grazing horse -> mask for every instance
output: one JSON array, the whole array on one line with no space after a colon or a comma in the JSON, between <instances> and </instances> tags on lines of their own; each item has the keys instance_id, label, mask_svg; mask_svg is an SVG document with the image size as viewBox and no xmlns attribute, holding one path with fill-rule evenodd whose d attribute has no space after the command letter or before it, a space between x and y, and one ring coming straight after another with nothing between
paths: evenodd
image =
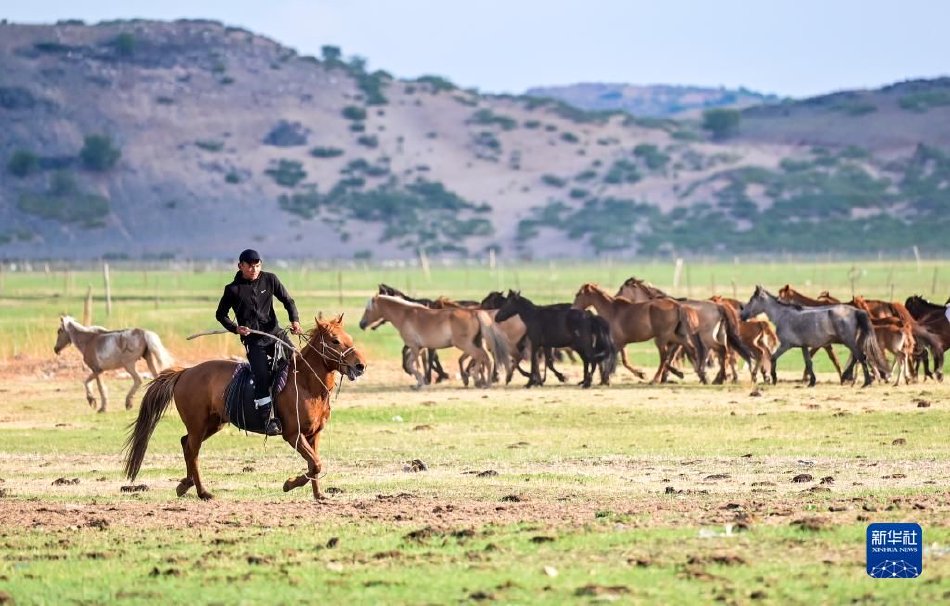
<instances>
[{"instance_id":1,"label":"grazing horse","mask_svg":"<svg viewBox=\"0 0 950 606\"><path fill-rule=\"evenodd\" d=\"M560 304L538 306L518 292L511 292L494 317L498 323L518 315L525 324L530 348L531 366L530 377L526 387L539 386L543 384L538 367L539 357L544 356L547 364L551 364L550 357L554 348L571 347L581 358L584 365L584 378L580 384L586 388L591 386L594 368L600 365L602 383L607 384L615 363L616 352L612 345L608 329L605 323L597 321L591 313Z\"/></svg>"},{"instance_id":2,"label":"grazing horse","mask_svg":"<svg viewBox=\"0 0 950 606\"><path fill-rule=\"evenodd\" d=\"M97 326L84 326L69 316L61 316L54 351L57 355L71 343L82 353L84 363L91 371L84 381L87 400L90 406L95 408L96 402L90 388L91 381L95 378L101 399L98 412L105 412L107 405L107 393L100 376L103 371L123 368L132 376L133 384L126 397L126 409L131 409L133 396L143 382L134 365L140 359L145 359L153 378L172 363L171 356L163 346L157 333L137 328L110 330Z\"/></svg>"},{"instance_id":3,"label":"grazing horse","mask_svg":"<svg viewBox=\"0 0 950 606\"><path fill-rule=\"evenodd\" d=\"M581 286L574 299L573 305L575 309L595 308L598 314L608 322L614 346L620 351L623 365L634 374L643 379L643 373L632 367L626 357L625 348L627 344L653 339L659 352L660 363L656 374L651 382L656 383L662 379L676 349L679 345L691 353L696 372L702 382L706 383L704 364L706 349L698 333L698 323L696 311L669 298L656 299L642 302L634 302L622 297L613 297L595 284L588 283Z\"/></svg>"},{"instance_id":4,"label":"grazing horse","mask_svg":"<svg viewBox=\"0 0 950 606\"><path fill-rule=\"evenodd\" d=\"M335 372L354 380L365 372L365 358L354 346L352 338L343 330L343 314L327 322L317 319L315 328L307 334L307 342L300 351L295 351L290 362L290 379L276 397L274 412L280 419L283 430L282 437L306 460L308 468L305 474L285 480L283 487L285 492L310 482L315 500L321 498L318 486L318 476L322 468L319 453L320 434L330 419L330 396L335 385ZM200 478L197 459L202 443L221 429L228 421L225 398L225 392L240 363L228 360L210 360L186 369L170 369L163 372L151 383L143 399L137 420L131 428L126 444L125 472L129 480L134 480L139 473L149 440L158 422L173 399L188 433L180 439L186 466L186 474L175 491L181 498L193 485L202 500L212 499Z\"/></svg>"},{"instance_id":5,"label":"grazing horse","mask_svg":"<svg viewBox=\"0 0 950 606\"><path fill-rule=\"evenodd\" d=\"M496 359L507 369L510 362L505 336L496 328L488 314L483 311L457 308L434 309L396 297L376 294L369 299L359 325L363 329L388 321L397 329L405 344L410 348L409 363L412 373L417 379L417 389L426 385L423 373L416 368L420 350L424 348L439 349L454 346L468 355L460 359L459 367L464 381L469 376L464 364L466 357L474 358L476 374L475 385L489 387L492 359L485 349L486 344Z\"/></svg>"},{"instance_id":6,"label":"grazing horse","mask_svg":"<svg viewBox=\"0 0 950 606\"><path fill-rule=\"evenodd\" d=\"M816 384L816 377L813 370L810 348L822 347L832 343L841 343L850 350L855 360L861 363L865 377L864 387L870 385L872 380L868 364L868 357L881 369L883 376L887 376L886 364L878 347L868 313L847 305L830 305L819 307L805 307L796 304L784 302L757 285L755 291L741 313L741 319L747 320L763 312L775 325L780 344L771 357L771 373L773 385L777 380L776 367L777 359L790 348L801 347L805 362L810 388Z\"/></svg>"},{"instance_id":7,"label":"grazing horse","mask_svg":"<svg viewBox=\"0 0 950 606\"><path fill-rule=\"evenodd\" d=\"M719 360L720 370L713 382L718 384L725 380L727 361L732 349L751 365L751 353L743 342L739 333L739 318L730 306L704 300L674 299L661 290L642 280L632 277L622 284L616 295L637 302L666 298L672 299L694 310L697 314L699 324L697 332L702 339L706 350L715 353ZM681 377L682 375L669 366L669 370ZM705 363L705 356L701 362Z\"/></svg>"}]
</instances>

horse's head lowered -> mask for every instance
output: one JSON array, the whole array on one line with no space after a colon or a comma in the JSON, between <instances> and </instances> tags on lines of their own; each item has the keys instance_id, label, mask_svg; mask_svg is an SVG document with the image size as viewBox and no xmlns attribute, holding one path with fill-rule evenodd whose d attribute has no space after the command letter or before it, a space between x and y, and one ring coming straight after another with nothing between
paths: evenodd
<instances>
[{"instance_id":1,"label":"horse's head lowered","mask_svg":"<svg viewBox=\"0 0 950 606\"><path fill-rule=\"evenodd\" d=\"M70 316L60 316L60 324L57 333L57 338L54 347L54 353L58 355L65 348L70 345L72 341L66 328L67 321L71 321Z\"/></svg>"},{"instance_id":2,"label":"horse's head lowered","mask_svg":"<svg viewBox=\"0 0 950 606\"><path fill-rule=\"evenodd\" d=\"M325 361L328 369L339 372L353 381L365 372L366 360L362 353L355 347L353 339L343 328L343 313L337 317L327 321L319 317L315 318L317 326L309 332L307 347L313 350Z\"/></svg>"}]
</instances>

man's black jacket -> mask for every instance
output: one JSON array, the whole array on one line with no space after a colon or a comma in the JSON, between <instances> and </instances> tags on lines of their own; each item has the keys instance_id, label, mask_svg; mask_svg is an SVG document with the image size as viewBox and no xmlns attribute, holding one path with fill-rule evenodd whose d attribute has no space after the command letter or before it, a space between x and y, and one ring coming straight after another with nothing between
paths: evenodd
<instances>
[{"instance_id":1,"label":"man's black jacket","mask_svg":"<svg viewBox=\"0 0 950 606\"><path fill-rule=\"evenodd\" d=\"M277 298L287 310L291 322L299 320L299 315L293 300L276 275L268 272L262 272L256 281L248 281L238 270L232 283L226 286L216 312L216 319L230 332L236 333L239 325L271 334L277 331L278 323L273 304L273 298ZM237 323L231 320L228 314L233 308ZM241 340L257 340L253 334Z\"/></svg>"}]
</instances>

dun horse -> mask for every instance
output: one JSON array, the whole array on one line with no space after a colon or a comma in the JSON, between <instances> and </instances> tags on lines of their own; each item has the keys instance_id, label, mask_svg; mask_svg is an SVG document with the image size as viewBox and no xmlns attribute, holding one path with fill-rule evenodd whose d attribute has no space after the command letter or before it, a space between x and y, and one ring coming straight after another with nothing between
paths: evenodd
<instances>
[{"instance_id":1,"label":"dun horse","mask_svg":"<svg viewBox=\"0 0 950 606\"><path fill-rule=\"evenodd\" d=\"M758 285L741 313L741 319L747 320L761 313L765 313L775 326L780 343L771 358L771 369L772 383L776 382L776 364L779 357L792 347L802 347L809 387L816 384L810 350L834 343L843 344L850 350L855 360L861 363L865 377L864 387L870 385L872 380L868 364L868 358L887 376L886 362L878 347L868 313L846 305L831 305L813 308L783 302Z\"/></svg>"},{"instance_id":2,"label":"dun horse","mask_svg":"<svg viewBox=\"0 0 950 606\"><path fill-rule=\"evenodd\" d=\"M474 359L476 372L476 386L490 386L491 359L485 349L486 344L506 370L510 361L505 336L494 327L491 319L484 311L454 308L450 309L433 309L395 297L376 294L368 301L359 325L362 330L388 321L398 330L405 344L410 348L409 363L412 373L417 378L417 389L426 385L423 373L417 368L420 350L424 348L439 349L455 346ZM460 362L460 373L467 379L467 370L463 358Z\"/></svg>"},{"instance_id":3,"label":"dun horse","mask_svg":"<svg viewBox=\"0 0 950 606\"><path fill-rule=\"evenodd\" d=\"M365 358L354 346L352 338L344 331L342 315L330 321L317 320L316 327L308 333L305 346L293 355L289 371L294 380L289 380L276 398L274 412L280 418L283 429L282 437L304 458L308 466L306 473L286 480L283 486L285 492L311 482L314 499L319 499L318 476L322 468L319 453L320 434L330 419L330 396L335 384L335 372L354 380L366 370ZM213 498L201 481L197 460L202 443L217 432L229 421L225 404L225 393L239 363L226 360L211 360L186 369L170 369L163 372L151 383L143 399L137 420L132 427L126 443L125 471L128 478L133 481L139 473L150 437L173 398L188 433L180 439L186 466L186 474L175 489L180 498L193 486L202 500Z\"/></svg>"},{"instance_id":4,"label":"dun horse","mask_svg":"<svg viewBox=\"0 0 950 606\"><path fill-rule=\"evenodd\" d=\"M171 356L163 346L160 339L156 333L138 328L132 328L111 331L99 326L84 326L69 316L62 316L53 352L58 354L71 343L82 353L84 363L91 371L84 381L87 400L91 407L96 407L96 402L89 385L95 378L101 399L98 412L105 412L107 405L107 392L101 378L102 371L123 368L132 376L133 384L126 397L126 408L131 410L133 397L143 382L135 367L136 363L140 358L145 360L153 377L172 363Z\"/></svg>"}]
</instances>

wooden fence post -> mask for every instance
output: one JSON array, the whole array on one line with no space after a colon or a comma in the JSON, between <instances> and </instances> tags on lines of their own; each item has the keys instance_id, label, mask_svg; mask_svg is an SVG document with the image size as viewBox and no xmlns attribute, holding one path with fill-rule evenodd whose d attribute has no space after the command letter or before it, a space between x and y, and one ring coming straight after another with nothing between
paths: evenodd
<instances>
[{"instance_id":1,"label":"wooden fence post","mask_svg":"<svg viewBox=\"0 0 950 606\"><path fill-rule=\"evenodd\" d=\"M106 312L107 317L111 317L112 309L111 292L111 288L109 266L107 262L103 262L103 272L105 288Z\"/></svg>"},{"instance_id":2,"label":"wooden fence post","mask_svg":"<svg viewBox=\"0 0 950 606\"><path fill-rule=\"evenodd\" d=\"M83 324L89 327L92 323L92 305L93 301L92 290L92 286L90 283L87 287L87 293L84 301L83 314Z\"/></svg>"}]
</instances>

